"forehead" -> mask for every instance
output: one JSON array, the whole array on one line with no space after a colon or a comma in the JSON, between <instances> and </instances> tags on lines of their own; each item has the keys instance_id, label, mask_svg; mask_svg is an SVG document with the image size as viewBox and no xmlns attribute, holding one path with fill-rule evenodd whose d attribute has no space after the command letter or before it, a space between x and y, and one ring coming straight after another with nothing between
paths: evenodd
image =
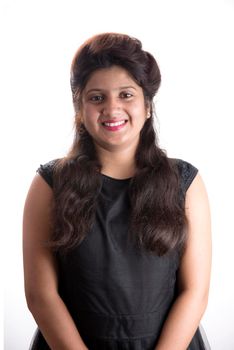
<instances>
[{"instance_id":1,"label":"forehead","mask_svg":"<svg viewBox=\"0 0 234 350\"><path fill-rule=\"evenodd\" d=\"M119 66L111 66L113 67L99 69L93 72L86 85L84 91L88 91L90 89L100 89L109 90L109 89L113 90L118 89L121 87L131 87L131 86L136 89L140 89L141 91L141 88L134 80L128 72L128 71L123 68Z\"/></svg>"}]
</instances>

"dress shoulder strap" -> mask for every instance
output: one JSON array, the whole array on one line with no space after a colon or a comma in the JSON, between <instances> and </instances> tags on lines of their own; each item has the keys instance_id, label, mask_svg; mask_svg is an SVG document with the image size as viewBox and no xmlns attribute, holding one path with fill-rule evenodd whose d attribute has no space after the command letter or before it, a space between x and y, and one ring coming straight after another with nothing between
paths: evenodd
<instances>
[{"instance_id":1,"label":"dress shoulder strap","mask_svg":"<svg viewBox=\"0 0 234 350\"><path fill-rule=\"evenodd\" d=\"M176 160L179 172L181 183L181 187L183 194L185 194L191 184L198 172L198 170L195 166L188 162L180 159L178 159Z\"/></svg>"},{"instance_id":2,"label":"dress shoulder strap","mask_svg":"<svg viewBox=\"0 0 234 350\"><path fill-rule=\"evenodd\" d=\"M54 159L42 165L42 163L38 169L37 170L37 174L38 172L47 183L52 189L53 187L53 177L54 167L57 160L58 159Z\"/></svg>"}]
</instances>

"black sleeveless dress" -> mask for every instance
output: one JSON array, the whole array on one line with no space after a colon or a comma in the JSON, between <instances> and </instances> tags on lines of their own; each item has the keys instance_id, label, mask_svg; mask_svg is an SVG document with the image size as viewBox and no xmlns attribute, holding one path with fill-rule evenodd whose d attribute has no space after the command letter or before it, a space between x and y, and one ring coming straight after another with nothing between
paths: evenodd
<instances>
[{"instance_id":1,"label":"black sleeveless dress","mask_svg":"<svg viewBox=\"0 0 234 350\"><path fill-rule=\"evenodd\" d=\"M165 320L176 297L176 279L179 262L179 253L174 251L160 257L152 253L147 253L136 249L129 240L127 231L129 215L128 187L131 179L118 180L101 174L102 185L98 200L95 223L92 229L81 244L64 256L58 256L59 272L59 292L75 322L81 336L89 350L154 350ZM186 161L176 160L181 178L181 190L184 195L197 173L197 169ZM53 188L53 170L54 160L38 168L39 173L49 185ZM207 348L198 328L188 349L193 350L203 350ZM50 349L38 329L32 342L31 349L36 350Z\"/></svg>"}]
</instances>

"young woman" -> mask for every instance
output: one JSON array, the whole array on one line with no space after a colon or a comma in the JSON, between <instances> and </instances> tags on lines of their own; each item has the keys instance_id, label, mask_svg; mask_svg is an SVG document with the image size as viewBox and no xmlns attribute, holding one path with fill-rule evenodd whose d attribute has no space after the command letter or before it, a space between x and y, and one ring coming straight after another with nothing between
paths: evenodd
<instances>
[{"instance_id":1,"label":"young woman","mask_svg":"<svg viewBox=\"0 0 234 350\"><path fill-rule=\"evenodd\" d=\"M32 349L79 350L113 349L140 350L198 350L207 349L199 329L199 323L207 304L210 274L211 254L210 221L209 207L206 191L198 170L188 162L170 158L159 148L153 124L154 114L153 99L160 85L161 78L158 66L153 56L142 49L141 42L129 36L115 33L105 33L93 37L83 44L75 55L71 70L71 84L75 113L75 136L73 145L67 156L40 166L31 186L25 203L23 236L25 281L25 289L28 306L39 328L31 346Z\"/></svg>"}]
</instances>

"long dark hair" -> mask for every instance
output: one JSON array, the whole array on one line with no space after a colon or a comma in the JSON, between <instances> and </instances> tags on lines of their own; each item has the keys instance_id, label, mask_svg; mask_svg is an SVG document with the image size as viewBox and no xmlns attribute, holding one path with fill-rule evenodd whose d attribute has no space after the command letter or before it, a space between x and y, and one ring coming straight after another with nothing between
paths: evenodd
<instances>
[{"instance_id":1,"label":"long dark hair","mask_svg":"<svg viewBox=\"0 0 234 350\"><path fill-rule=\"evenodd\" d=\"M186 220L183 201L180 195L180 187L177 166L158 145L157 135L153 123L154 110L153 105L153 99L161 83L161 77L159 68L153 56L142 49L142 45L140 41L127 35L115 33L104 33L92 37L81 46L74 57L71 68L71 85L74 107L76 113L75 120L75 132L74 141L70 151L67 156L57 162L54 173L54 207L53 211L54 229L50 244L56 249L63 252L81 243L93 224L98 197L101 185L100 174L101 168L92 139L82 123L80 116L80 105L82 93L92 73L97 69L106 68L117 65L127 70L134 80L143 90L145 103L150 109L150 118L146 120L140 134L140 139L135 156L136 172L129 185L129 195L131 206L130 227L129 231L132 239L138 246L155 253L161 255L175 248L184 246L186 236L185 232Z\"/></svg>"}]
</instances>

